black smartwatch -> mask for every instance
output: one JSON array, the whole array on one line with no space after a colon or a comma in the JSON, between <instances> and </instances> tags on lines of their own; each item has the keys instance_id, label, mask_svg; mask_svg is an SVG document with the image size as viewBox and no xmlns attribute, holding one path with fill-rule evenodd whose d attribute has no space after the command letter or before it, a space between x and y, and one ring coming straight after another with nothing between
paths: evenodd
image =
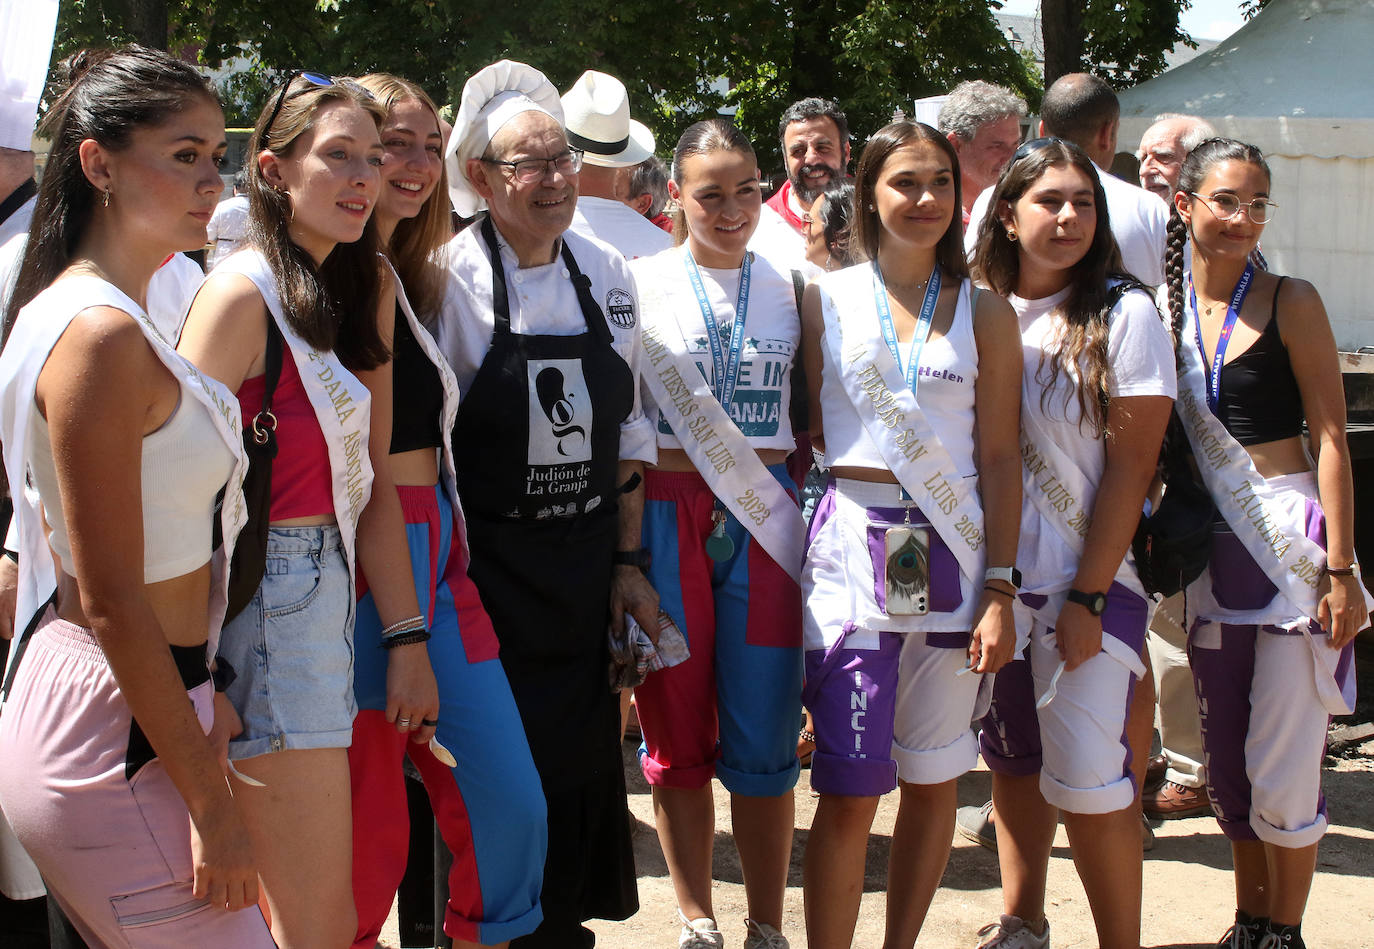
<instances>
[{"instance_id":1,"label":"black smartwatch","mask_svg":"<svg viewBox=\"0 0 1374 949\"><path fill-rule=\"evenodd\" d=\"M613 565L638 567L641 571L647 571L652 563L651 551L647 548L642 547L635 550L624 551L619 549L613 553L612 560Z\"/></svg>"},{"instance_id":2,"label":"black smartwatch","mask_svg":"<svg viewBox=\"0 0 1374 949\"><path fill-rule=\"evenodd\" d=\"M1105 593L1099 592L1088 593L1074 589L1070 589L1067 594L1067 600L1085 607L1092 615L1100 617L1104 613L1107 603L1107 597Z\"/></svg>"}]
</instances>

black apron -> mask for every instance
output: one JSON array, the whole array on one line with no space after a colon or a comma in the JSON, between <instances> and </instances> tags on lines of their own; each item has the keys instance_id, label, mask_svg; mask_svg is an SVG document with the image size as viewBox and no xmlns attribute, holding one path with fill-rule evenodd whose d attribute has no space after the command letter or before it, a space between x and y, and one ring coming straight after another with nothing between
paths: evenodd
<instances>
[{"instance_id":1,"label":"black apron","mask_svg":"<svg viewBox=\"0 0 1374 949\"><path fill-rule=\"evenodd\" d=\"M624 919L637 908L619 739L619 701L609 688L607 631L613 555L618 542L616 490L620 427L633 407L634 375L614 347L605 316L565 242L560 253L577 293L587 331L574 336L524 335L512 333L506 280L493 225L486 217L479 227L492 261L494 328L490 349L464 396L453 435L459 493L466 516L471 557L469 570L500 641L500 653L550 806L550 845L543 898L546 923L561 917Z\"/></svg>"}]
</instances>

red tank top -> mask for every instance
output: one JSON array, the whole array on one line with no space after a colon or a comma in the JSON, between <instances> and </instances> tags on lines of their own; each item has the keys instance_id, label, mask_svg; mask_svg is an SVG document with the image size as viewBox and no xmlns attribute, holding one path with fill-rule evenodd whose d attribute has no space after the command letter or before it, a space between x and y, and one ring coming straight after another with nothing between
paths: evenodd
<instances>
[{"instance_id":1,"label":"red tank top","mask_svg":"<svg viewBox=\"0 0 1374 949\"><path fill-rule=\"evenodd\" d=\"M273 398L272 411L277 420L276 438L278 449L272 470L270 521L334 514L331 468L325 438L301 380L289 346L284 348L281 373ZM260 375L244 381L237 394L246 431L262 406L265 377Z\"/></svg>"}]
</instances>

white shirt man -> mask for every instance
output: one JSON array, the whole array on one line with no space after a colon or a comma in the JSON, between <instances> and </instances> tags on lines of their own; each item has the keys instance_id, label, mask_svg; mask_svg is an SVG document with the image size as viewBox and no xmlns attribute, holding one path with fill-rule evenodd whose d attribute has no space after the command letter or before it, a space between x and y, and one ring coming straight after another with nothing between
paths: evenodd
<instances>
[{"instance_id":1,"label":"white shirt man","mask_svg":"<svg viewBox=\"0 0 1374 949\"><path fill-rule=\"evenodd\" d=\"M1109 167L1116 150L1119 113L1116 97L1101 79L1087 74L1069 74L1056 81L1046 93L1039 128L1040 136L1054 136L1079 145L1094 162L1105 194L1112 232L1120 248L1126 270L1149 286L1160 286L1164 281L1164 259L1167 243L1168 207L1155 196L1136 186L1120 180L1103 169ZM966 249L972 254L991 193L989 188L975 202L965 234Z\"/></svg>"}]
</instances>

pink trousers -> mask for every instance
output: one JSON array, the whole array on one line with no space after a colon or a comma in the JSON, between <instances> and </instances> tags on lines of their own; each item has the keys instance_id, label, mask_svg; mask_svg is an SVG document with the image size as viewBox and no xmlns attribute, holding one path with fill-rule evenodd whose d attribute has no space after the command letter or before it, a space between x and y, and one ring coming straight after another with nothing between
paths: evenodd
<instances>
[{"instance_id":1,"label":"pink trousers","mask_svg":"<svg viewBox=\"0 0 1374 949\"><path fill-rule=\"evenodd\" d=\"M0 719L0 806L49 887L90 949L183 949L188 946L270 949L274 944L260 912L255 906L232 914L193 897L189 817L185 804L133 720L101 650L89 631L57 618L50 609L32 636ZM203 727L208 731L213 718L213 688L208 678L187 692Z\"/></svg>"}]
</instances>

